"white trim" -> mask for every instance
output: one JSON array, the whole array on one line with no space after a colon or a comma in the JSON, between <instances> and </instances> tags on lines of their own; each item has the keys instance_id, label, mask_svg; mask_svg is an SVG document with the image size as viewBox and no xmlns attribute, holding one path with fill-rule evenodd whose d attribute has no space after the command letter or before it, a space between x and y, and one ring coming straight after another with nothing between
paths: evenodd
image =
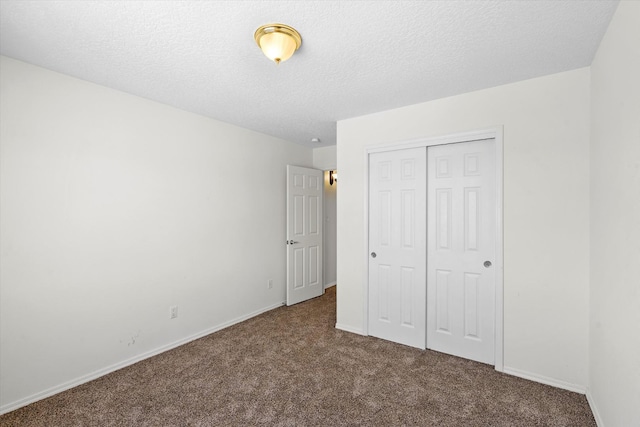
<instances>
[{"instance_id":1,"label":"white trim","mask_svg":"<svg viewBox=\"0 0 640 427\"><path fill-rule=\"evenodd\" d=\"M540 375L517 369L508 367L504 367L503 373L529 380L562 389L582 394L585 394L586 389L584 385L575 384Z\"/></svg>"},{"instance_id":2,"label":"white trim","mask_svg":"<svg viewBox=\"0 0 640 427\"><path fill-rule=\"evenodd\" d=\"M341 325L343 324L336 323L335 326L336 329L355 334L366 336L366 335L363 330L346 325Z\"/></svg>"},{"instance_id":3,"label":"white trim","mask_svg":"<svg viewBox=\"0 0 640 427\"><path fill-rule=\"evenodd\" d=\"M598 427L604 427L604 423L601 416L600 415L592 395L591 396L591 391L589 387L587 387L586 392L586 397L591 410L594 416L594 418Z\"/></svg>"},{"instance_id":4,"label":"white trim","mask_svg":"<svg viewBox=\"0 0 640 427\"><path fill-rule=\"evenodd\" d=\"M336 286L337 282L335 281L332 282L324 285L324 289L327 289L331 287Z\"/></svg>"},{"instance_id":5,"label":"white trim","mask_svg":"<svg viewBox=\"0 0 640 427\"><path fill-rule=\"evenodd\" d=\"M502 136L503 132L503 126L475 131L452 134L433 137L412 139L411 140L393 141L369 145L365 147L367 155L371 153L390 151L421 147L454 143L468 142L495 138L499 135Z\"/></svg>"},{"instance_id":6,"label":"white trim","mask_svg":"<svg viewBox=\"0 0 640 427\"><path fill-rule=\"evenodd\" d=\"M149 351L123 361L95 371L29 396L4 405L0 409L0 415L4 414L75 387L109 374L118 370L172 349L244 321L286 304L283 300L282 302L263 308L248 314L210 328L195 334Z\"/></svg>"},{"instance_id":7,"label":"white trim","mask_svg":"<svg viewBox=\"0 0 640 427\"><path fill-rule=\"evenodd\" d=\"M369 272L369 195L370 191L369 178L369 150L365 146L364 157L364 198L364 247L363 254L364 264L363 285L364 289L363 293L364 297L362 302L363 306L363 316L362 331L363 335L368 336L368 316Z\"/></svg>"},{"instance_id":8,"label":"white trim","mask_svg":"<svg viewBox=\"0 0 640 427\"><path fill-rule=\"evenodd\" d=\"M495 279L496 293L495 322L495 335L494 368L500 372L504 372L504 301L503 297L504 291L503 215L503 126L496 127L475 131L425 138L387 142L365 146L364 153L364 210L365 214L364 223L364 252L363 309L363 335L368 335L368 285L369 281L368 272L369 256L368 252L369 248L369 155L375 153L455 143L459 143L490 139L495 139L496 173L496 203L497 207L496 224L496 259L495 265L497 274Z\"/></svg>"},{"instance_id":9,"label":"white trim","mask_svg":"<svg viewBox=\"0 0 640 427\"><path fill-rule=\"evenodd\" d=\"M504 266L504 255L503 250L504 246L503 233L503 186L504 182L503 173L504 168L503 159L503 127L499 127L494 130L495 148L496 198L496 228L495 265L497 273L495 277L495 326L494 337L495 341L494 362L495 369L501 373L504 369Z\"/></svg>"}]
</instances>

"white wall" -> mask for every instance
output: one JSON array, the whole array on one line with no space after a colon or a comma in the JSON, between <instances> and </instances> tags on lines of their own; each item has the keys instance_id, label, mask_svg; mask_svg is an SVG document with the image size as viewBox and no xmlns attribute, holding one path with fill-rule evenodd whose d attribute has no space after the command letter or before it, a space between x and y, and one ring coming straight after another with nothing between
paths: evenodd
<instances>
[{"instance_id":1,"label":"white wall","mask_svg":"<svg viewBox=\"0 0 640 427\"><path fill-rule=\"evenodd\" d=\"M337 327L361 333L364 320L363 281L366 265L364 188L364 147L369 144L451 134L504 125L504 362L506 371L574 390L584 391L587 381L588 292L589 230L588 220L589 200L589 69L585 68L338 122L337 158L340 175L340 190L338 194L338 298Z\"/></svg>"},{"instance_id":2,"label":"white wall","mask_svg":"<svg viewBox=\"0 0 640 427\"><path fill-rule=\"evenodd\" d=\"M335 182L330 186L329 171L324 171L324 186L323 193L324 201L323 205L324 215L324 224L323 233L324 237L323 246L323 258L324 264L323 268L324 276L324 284L325 288L336 284L337 274L337 220L337 204L336 206L338 182Z\"/></svg>"},{"instance_id":3,"label":"white wall","mask_svg":"<svg viewBox=\"0 0 640 427\"><path fill-rule=\"evenodd\" d=\"M330 186L329 179L329 170L335 170L337 163L336 152L337 150L335 145L331 146L315 148L313 150L313 166L317 169L324 170L324 189L323 193L324 201L323 208L324 212L323 247L323 266L324 286L328 287L336 284L337 270L337 252L336 229L337 207L336 203L337 189L337 182Z\"/></svg>"},{"instance_id":4,"label":"white wall","mask_svg":"<svg viewBox=\"0 0 640 427\"><path fill-rule=\"evenodd\" d=\"M0 410L5 411L135 360L200 333L281 304L285 295L285 164L312 166L312 150L298 145L65 76L3 57L0 64L1 217L0 316ZM179 305L179 318L169 320L170 305ZM267 279L274 279L274 289L267 290Z\"/></svg>"},{"instance_id":5,"label":"white wall","mask_svg":"<svg viewBox=\"0 0 640 427\"><path fill-rule=\"evenodd\" d=\"M591 68L592 111L591 142L591 267L589 381L588 397L601 426L640 426L640 6L640 2L622 1L619 6L602 41Z\"/></svg>"},{"instance_id":6,"label":"white wall","mask_svg":"<svg viewBox=\"0 0 640 427\"><path fill-rule=\"evenodd\" d=\"M334 144L333 146L314 148L313 151L313 167L317 169L324 170L329 170L336 169L337 163L337 148Z\"/></svg>"}]
</instances>

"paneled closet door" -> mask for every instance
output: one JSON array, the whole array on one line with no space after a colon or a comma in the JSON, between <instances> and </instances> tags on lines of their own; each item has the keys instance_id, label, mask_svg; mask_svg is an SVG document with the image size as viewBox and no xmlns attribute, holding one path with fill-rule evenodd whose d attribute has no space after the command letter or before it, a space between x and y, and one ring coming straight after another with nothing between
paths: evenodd
<instances>
[{"instance_id":1,"label":"paneled closet door","mask_svg":"<svg viewBox=\"0 0 640 427\"><path fill-rule=\"evenodd\" d=\"M428 246L427 269L427 348L494 365L495 357L495 267L497 214L496 209L495 140L487 140L434 146L428 147Z\"/></svg>"},{"instance_id":2,"label":"paneled closet door","mask_svg":"<svg viewBox=\"0 0 640 427\"><path fill-rule=\"evenodd\" d=\"M407 345L424 349L426 336L426 204L427 195L426 174L426 147L369 154L369 279L368 322L370 335Z\"/></svg>"}]
</instances>

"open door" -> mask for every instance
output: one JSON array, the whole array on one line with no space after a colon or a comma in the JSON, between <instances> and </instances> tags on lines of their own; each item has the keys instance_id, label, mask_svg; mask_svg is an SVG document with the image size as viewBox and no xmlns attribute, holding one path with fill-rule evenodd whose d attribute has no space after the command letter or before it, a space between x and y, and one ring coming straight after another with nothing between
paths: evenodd
<instances>
[{"instance_id":1,"label":"open door","mask_svg":"<svg viewBox=\"0 0 640 427\"><path fill-rule=\"evenodd\" d=\"M323 171L295 166L287 165L287 290L286 301L288 306L322 295L324 290L323 281L323 192Z\"/></svg>"}]
</instances>

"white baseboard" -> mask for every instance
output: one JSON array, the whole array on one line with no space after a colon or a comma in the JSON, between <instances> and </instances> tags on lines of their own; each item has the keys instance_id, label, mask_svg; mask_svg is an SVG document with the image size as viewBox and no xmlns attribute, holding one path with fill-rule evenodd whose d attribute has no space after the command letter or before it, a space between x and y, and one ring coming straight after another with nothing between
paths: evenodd
<instances>
[{"instance_id":1,"label":"white baseboard","mask_svg":"<svg viewBox=\"0 0 640 427\"><path fill-rule=\"evenodd\" d=\"M112 365L55 386L27 397L1 406L0 409L0 415L4 414L43 399L83 384L118 370L154 356L223 329L284 305L286 303L282 302L258 310L229 321L207 329L187 337L149 351Z\"/></svg>"},{"instance_id":2,"label":"white baseboard","mask_svg":"<svg viewBox=\"0 0 640 427\"><path fill-rule=\"evenodd\" d=\"M586 397L591 410L594 416L596 423L598 427L604 427L604 422L603 422L596 405L591 394L589 387L587 387L586 393Z\"/></svg>"},{"instance_id":3,"label":"white baseboard","mask_svg":"<svg viewBox=\"0 0 640 427\"><path fill-rule=\"evenodd\" d=\"M335 328L343 331L352 333L360 335L365 335L363 330L361 329L355 328L337 323L336 322Z\"/></svg>"},{"instance_id":4,"label":"white baseboard","mask_svg":"<svg viewBox=\"0 0 640 427\"><path fill-rule=\"evenodd\" d=\"M503 371L504 373L551 386L582 394L585 394L587 388L583 385L575 384L536 374L505 366Z\"/></svg>"},{"instance_id":5,"label":"white baseboard","mask_svg":"<svg viewBox=\"0 0 640 427\"><path fill-rule=\"evenodd\" d=\"M336 285L338 283L335 281L324 285L324 289L327 289L331 287Z\"/></svg>"}]
</instances>

